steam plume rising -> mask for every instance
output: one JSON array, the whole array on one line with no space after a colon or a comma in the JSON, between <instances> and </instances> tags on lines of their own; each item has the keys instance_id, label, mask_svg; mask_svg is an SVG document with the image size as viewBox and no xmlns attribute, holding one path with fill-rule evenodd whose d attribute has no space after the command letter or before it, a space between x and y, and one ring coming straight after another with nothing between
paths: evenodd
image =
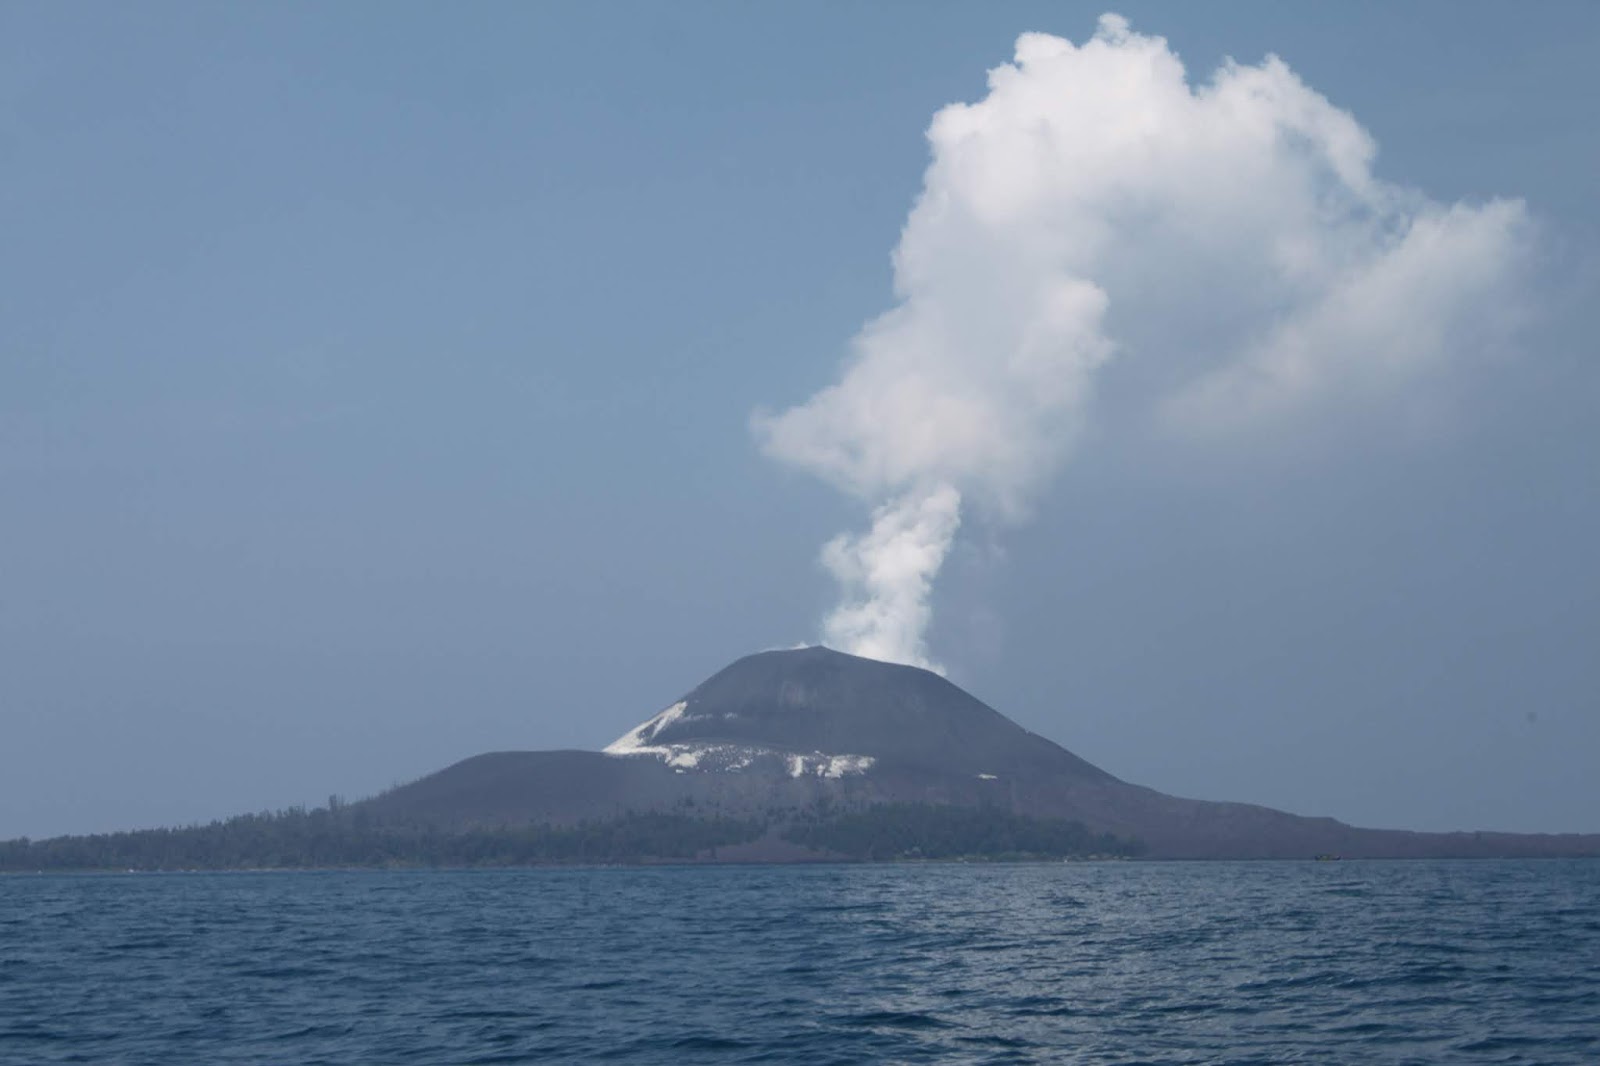
<instances>
[{"instance_id":1,"label":"steam plume rising","mask_svg":"<svg viewBox=\"0 0 1600 1066\"><path fill-rule=\"evenodd\" d=\"M841 535L824 546L823 563L841 585L845 599L824 623L823 643L874 659L930 665L922 638L931 613L928 601L932 580L939 570L959 524L959 494L946 484L924 492L912 492L877 509L870 532L862 536Z\"/></svg>"},{"instance_id":2,"label":"steam plume rising","mask_svg":"<svg viewBox=\"0 0 1600 1066\"><path fill-rule=\"evenodd\" d=\"M1276 56L1253 67L1229 62L1196 88L1164 40L1132 33L1124 19L1108 14L1085 45L1038 33L1019 37L1013 62L991 70L984 100L942 108L927 133L933 157L893 258L897 304L858 332L839 381L782 414L753 419L766 454L818 475L875 506L870 532L830 541L822 559L842 586L843 602L823 624L826 640L861 655L925 664L931 588L967 507L998 523L1021 520L1038 489L1068 455L1088 416L1095 377L1114 358L1128 369L1116 414L1196 437L1308 423L1336 408L1398 394L1481 350L1515 320L1528 223L1520 201L1444 205L1373 177L1374 143L1355 120L1309 88Z\"/></svg>"}]
</instances>

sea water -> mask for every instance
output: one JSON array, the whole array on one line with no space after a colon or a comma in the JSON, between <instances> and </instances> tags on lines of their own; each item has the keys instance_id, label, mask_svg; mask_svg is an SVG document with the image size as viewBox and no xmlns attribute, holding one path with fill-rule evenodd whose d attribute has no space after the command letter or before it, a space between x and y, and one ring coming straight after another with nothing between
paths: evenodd
<instances>
[{"instance_id":1,"label":"sea water","mask_svg":"<svg viewBox=\"0 0 1600 1066\"><path fill-rule=\"evenodd\" d=\"M0 877L0 1063L152 1063L877 1062L1600 1063L1600 862L1349 862L948 864Z\"/></svg>"}]
</instances>

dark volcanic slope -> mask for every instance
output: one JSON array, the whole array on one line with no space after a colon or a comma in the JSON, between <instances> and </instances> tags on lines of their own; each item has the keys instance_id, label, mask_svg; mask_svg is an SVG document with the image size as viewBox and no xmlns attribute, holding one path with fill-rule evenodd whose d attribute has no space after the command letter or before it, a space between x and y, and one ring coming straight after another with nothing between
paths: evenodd
<instances>
[{"instance_id":1,"label":"dark volcanic slope","mask_svg":"<svg viewBox=\"0 0 1600 1066\"><path fill-rule=\"evenodd\" d=\"M749 655L718 672L683 698L683 712L651 733L651 745L730 743L798 752L845 753L872 756L883 769L916 769L956 774L1042 774L1083 781L1113 781L1113 777L1054 743L1025 730L942 677L925 670L853 656L819 646Z\"/></svg>"},{"instance_id":2,"label":"dark volcanic slope","mask_svg":"<svg viewBox=\"0 0 1600 1066\"><path fill-rule=\"evenodd\" d=\"M946 680L925 670L870 660L817 647L760 653L740 659L601 752L506 752L472 758L361 805L376 817L451 826L575 821L633 811L679 809L738 815L763 815L802 808L821 800L852 806L888 802L1002 806L1018 813L1079 820L1092 829L1143 840L1153 857L1216 858L1306 857L1321 853L1379 857L1600 855L1600 835L1429 834L1355 828L1328 818L1306 818L1258 806L1180 799L1119 780L1048 740L1028 732Z\"/></svg>"},{"instance_id":3,"label":"dark volcanic slope","mask_svg":"<svg viewBox=\"0 0 1600 1066\"><path fill-rule=\"evenodd\" d=\"M680 778L659 760L619 759L587 751L546 751L538 752L500 752L478 755L358 805L380 819L408 823L432 823L447 827L488 826L534 822L562 823L656 807L676 800L682 793Z\"/></svg>"}]
</instances>

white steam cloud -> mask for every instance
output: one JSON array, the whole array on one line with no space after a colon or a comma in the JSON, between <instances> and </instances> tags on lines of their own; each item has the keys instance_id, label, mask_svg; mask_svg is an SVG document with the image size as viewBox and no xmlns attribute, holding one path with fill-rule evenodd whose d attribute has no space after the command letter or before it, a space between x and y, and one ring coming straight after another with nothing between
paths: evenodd
<instances>
[{"instance_id":1,"label":"white steam cloud","mask_svg":"<svg viewBox=\"0 0 1600 1066\"><path fill-rule=\"evenodd\" d=\"M932 584L959 525L960 495L946 484L927 491L912 492L878 507L869 533L855 538L845 533L826 544L822 560L845 592L844 602L824 621L823 643L869 658L924 664L923 635L931 615L929 596Z\"/></svg>"},{"instance_id":2,"label":"white steam cloud","mask_svg":"<svg viewBox=\"0 0 1600 1066\"><path fill-rule=\"evenodd\" d=\"M925 640L933 583L968 506L997 521L1018 521L1086 423L1096 372L1114 359L1129 370L1132 402L1117 408L1196 436L1306 418L1327 407L1386 396L1473 355L1514 321L1530 224L1520 201L1446 205L1373 177L1374 142L1353 118L1310 89L1276 56L1254 66L1228 63L1195 88L1164 39L1134 34L1120 16L1106 15L1085 45L1038 33L1019 37L1013 62L991 70L984 100L942 108L927 131L933 158L893 259L897 305L861 329L839 381L781 415L756 415L754 426L767 455L816 474L874 506L871 531L830 541L822 560L841 585L842 602L823 624L827 643L872 658L930 665Z\"/></svg>"}]
</instances>

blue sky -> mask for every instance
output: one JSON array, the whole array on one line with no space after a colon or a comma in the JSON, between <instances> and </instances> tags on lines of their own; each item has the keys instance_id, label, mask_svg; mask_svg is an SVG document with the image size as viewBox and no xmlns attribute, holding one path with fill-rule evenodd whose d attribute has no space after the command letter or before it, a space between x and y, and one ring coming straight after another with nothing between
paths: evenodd
<instances>
[{"instance_id":1,"label":"blue sky","mask_svg":"<svg viewBox=\"0 0 1600 1066\"><path fill-rule=\"evenodd\" d=\"M484 750L601 746L741 653L816 638L836 590L816 559L825 540L866 524L867 504L762 454L750 414L793 407L836 379L856 330L894 304L890 260L929 161L929 119L947 103L977 100L1023 30L1086 41L1102 8L1062 4L721 5L0 6L0 647L0 837L176 823L373 791ZM1486 358L1434 378L1424 402L1345 417L1317 432L1187 450L1097 425L1016 523L967 522L934 589L928 646L953 679L1008 715L1124 778L1180 794L1251 801L1368 824L1423 828L1600 829L1600 700L1596 365L1599 147L1592 62L1600 21L1591 5L1542 4L1533 17L1482 4L1325 7L1121 5L1136 32L1164 36L1199 83L1228 55L1251 65L1273 52L1377 142L1376 175L1444 203L1521 197L1536 234L1525 325Z\"/></svg>"}]
</instances>

